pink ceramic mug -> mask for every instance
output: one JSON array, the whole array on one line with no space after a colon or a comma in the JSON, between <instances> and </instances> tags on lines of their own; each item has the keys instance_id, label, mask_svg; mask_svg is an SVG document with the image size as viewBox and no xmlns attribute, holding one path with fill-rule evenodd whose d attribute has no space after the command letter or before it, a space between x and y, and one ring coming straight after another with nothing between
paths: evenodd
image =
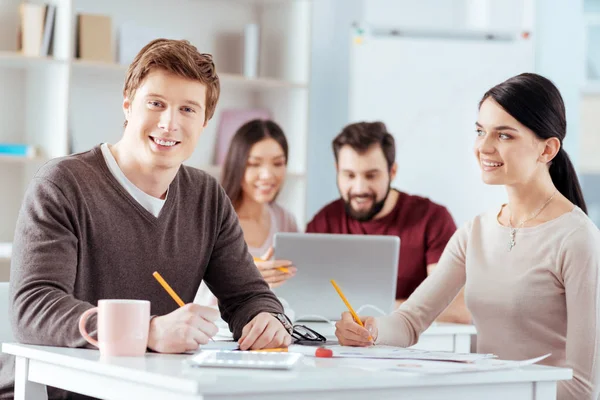
<instances>
[{"instance_id":1,"label":"pink ceramic mug","mask_svg":"<svg viewBox=\"0 0 600 400\"><path fill-rule=\"evenodd\" d=\"M147 346L150 316L150 302L145 300L127 300L99 300L97 307L88 310L82 314L79 320L79 330L83 337L91 344L99 348L101 355L112 356L141 356L145 354ZM97 313L98 340L93 339L88 333L85 326L88 319L93 313Z\"/></svg>"}]
</instances>

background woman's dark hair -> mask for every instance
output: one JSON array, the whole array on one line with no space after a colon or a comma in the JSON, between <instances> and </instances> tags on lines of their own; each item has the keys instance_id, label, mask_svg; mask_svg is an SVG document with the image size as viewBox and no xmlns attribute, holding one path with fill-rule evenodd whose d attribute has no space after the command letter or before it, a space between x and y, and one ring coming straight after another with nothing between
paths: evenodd
<instances>
[{"instance_id":1,"label":"background woman's dark hair","mask_svg":"<svg viewBox=\"0 0 600 400\"><path fill-rule=\"evenodd\" d=\"M587 208L575 169L567 153L563 148L563 141L566 135L566 116L564 102L558 89L548 78L532 73L524 73L509 79L486 92L481 101L479 106L490 97L519 122L534 132L536 136L543 140L555 137L559 140L561 145L560 150L552 161L549 170L553 182L556 187L566 198L579 207L587 214Z\"/></svg>"},{"instance_id":2,"label":"background woman's dark hair","mask_svg":"<svg viewBox=\"0 0 600 400\"><path fill-rule=\"evenodd\" d=\"M251 148L257 143L265 139L270 138L274 139L281 147L284 153L286 165L288 158L288 144L285 135L279 125L270 120L263 120L255 119L246 123L237 130L231 141L224 163L222 171L221 183L235 208L239 206L242 199L242 181L243 181Z\"/></svg>"},{"instance_id":3,"label":"background woman's dark hair","mask_svg":"<svg viewBox=\"0 0 600 400\"><path fill-rule=\"evenodd\" d=\"M395 142L394 138L387 130L386 126L383 122L377 121L375 122L359 122L348 125L337 135L332 144L336 163L338 162L339 151L343 146L348 145L356 152L363 155L372 145L380 145L388 165L390 171L395 161Z\"/></svg>"}]
</instances>

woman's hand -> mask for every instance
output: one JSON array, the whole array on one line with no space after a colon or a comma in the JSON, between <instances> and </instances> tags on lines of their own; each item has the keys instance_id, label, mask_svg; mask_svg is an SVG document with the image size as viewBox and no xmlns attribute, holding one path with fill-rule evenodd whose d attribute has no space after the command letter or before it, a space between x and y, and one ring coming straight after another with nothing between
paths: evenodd
<instances>
[{"instance_id":1,"label":"woman's hand","mask_svg":"<svg viewBox=\"0 0 600 400\"><path fill-rule=\"evenodd\" d=\"M341 320L336 322L336 329L335 334L340 344L346 346L367 347L373 345L378 335L377 321L372 317L361 318L364 327L361 327L353 318L349 312L343 312Z\"/></svg>"},{"instance_id":2,"label":"woman's hand","mask_svg":"<svg viewBox=\"0 0 600 400\"><path fill-rule=\"evenodd\" d=\"M274 251L271 246L262 257L253 259L258 269L265 280L272 289L282 285L286 281L294 276L297 270L292 264L292 262L288 260L269 260L272 258Z\"/></svg>"}]
</instances>

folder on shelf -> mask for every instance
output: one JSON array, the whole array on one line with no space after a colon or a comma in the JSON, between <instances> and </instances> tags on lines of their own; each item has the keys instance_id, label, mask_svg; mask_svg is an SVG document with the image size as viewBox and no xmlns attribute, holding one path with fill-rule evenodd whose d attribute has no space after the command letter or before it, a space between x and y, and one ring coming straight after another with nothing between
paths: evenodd
<instances>
[{"instance_id":1,"label":"folder on shelf","mask_svg":"<svg viewBox=\"0 0 600 400\"><path fill-rule=\"evenodd\" d=\"M32 158L36 156L37 152L35 147L29 145L21 144L16 144L0 143L0 156L8 156L17 157Z\"/></svg>"},{"instance_id":2,"label":"folder on shelf","mask_svg":"<svg viewBox=\"0 0 600 400\"><path fill-rule=\"evenodd\" d=\"M47 5L40 4L22 3L20 6L21 30L20 35L20 47L23 54L29 56L39 56L41 53L43 40L45 19L46 20Z\"/></svg>"},{"instance_id":3,"label":"folder on shelf","mask_svg":"<svg viewBox=\"0 0 600 400\"><path fill-rule=\"evenodd\" d=\"M266 109L229 109L221 111L217 133L215 157L214 161L216 165L222 165L224 161L229 148L230 143L237 130L244 124L249 121L255 119L270 119L271 115L270 111Z\"/></svg>"},{"instance_id":4,"label":"folder on shelf","mask_svg":"<svg viewBox=\"0 0 600 400\"><path fill-rule=\"evenodd\" d=\"M45 19L40 52L39 55L42 56L48 56L52 54L51 46L53 41L54 23L56 11L56 6L49 3L46 7Z\"/></svg>"},{"instance_id":5,"label":"folder on shelf","mask_svg":"<svg viewBox=\"0 0 600 400\"><path fill-rule=\"evenodd\" d=\"M110 17L102 15L84 14L80 14L78 17L77 42L77 58L84 60L105 62L110 63L114 63L114 57L112 35L112 26Z\"/></svg>"}]
</instances>

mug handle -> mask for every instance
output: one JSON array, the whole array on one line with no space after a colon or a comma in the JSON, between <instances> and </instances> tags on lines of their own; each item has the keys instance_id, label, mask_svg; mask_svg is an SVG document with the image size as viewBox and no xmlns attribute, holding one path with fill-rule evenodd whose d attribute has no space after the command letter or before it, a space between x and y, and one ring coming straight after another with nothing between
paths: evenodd
<instances>
[{"instance_id":1,"label":"mug handle","mask_svg":"<svg viewBox=\"0 0 600 400\"><path fill-rule=\"evenodd\" d=\"M88 333L86 329L86 324L89 317L93 314L98 312L98 306L93 308L89 309L82 314L79 320L79 331L86 341L94 346L99 348L99 344L97 340L93 339Z\"/></svg>"}]
</instances>

